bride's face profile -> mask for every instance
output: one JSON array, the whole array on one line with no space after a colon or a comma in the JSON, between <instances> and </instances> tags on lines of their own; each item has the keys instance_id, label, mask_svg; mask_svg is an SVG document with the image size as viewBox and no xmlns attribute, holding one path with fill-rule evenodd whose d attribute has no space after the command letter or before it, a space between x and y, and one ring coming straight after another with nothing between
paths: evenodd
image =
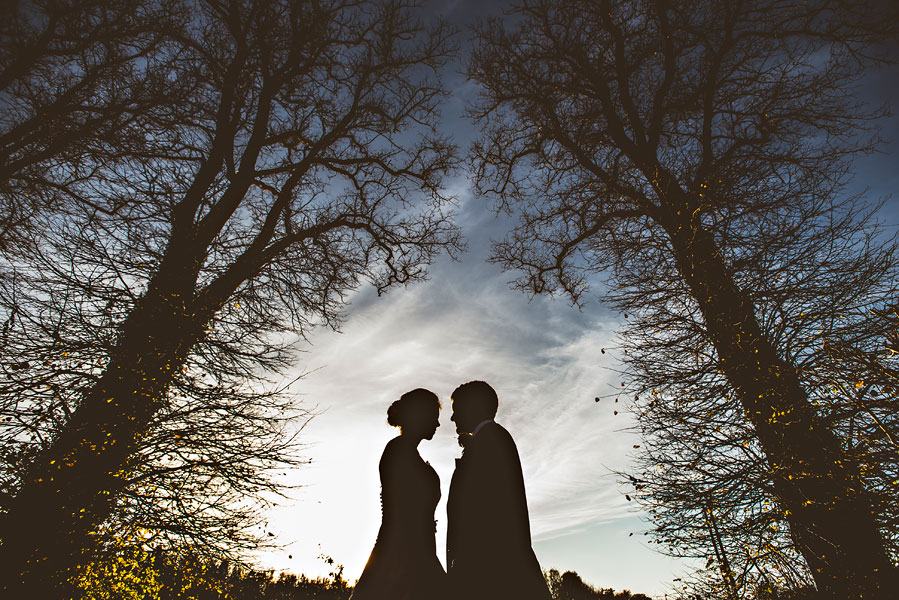
<instances>
[{"instance_id":1,"label":"bride's face profile","mask_svg":"<svg viewBox=\"0 0 899 600\"><path fill-rule=\"evenodd\" d=\"M431 440L439 426L439 407L433 406L416 412L410 423L403 427L402 433L411 436L422 439Z\"/></svg>"}]
</instances>

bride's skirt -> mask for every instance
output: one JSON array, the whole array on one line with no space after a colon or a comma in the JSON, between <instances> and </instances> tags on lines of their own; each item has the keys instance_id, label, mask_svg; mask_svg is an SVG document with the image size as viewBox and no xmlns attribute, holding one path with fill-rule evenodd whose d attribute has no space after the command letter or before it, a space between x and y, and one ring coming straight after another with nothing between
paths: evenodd
<instances>
[{"instance_id":1,"label":"bride's skirt","mask_svg":"<svg viewBox=\"0 0 899 600\"><path fill-rule=\"evenodd\" d=\"M355 588L351 600L444 600L447 596L447 576L437 557L433 543L417 544L413 547L409 544L405 544L379 539L375 546Z\"/></svg>"}]
</instances>

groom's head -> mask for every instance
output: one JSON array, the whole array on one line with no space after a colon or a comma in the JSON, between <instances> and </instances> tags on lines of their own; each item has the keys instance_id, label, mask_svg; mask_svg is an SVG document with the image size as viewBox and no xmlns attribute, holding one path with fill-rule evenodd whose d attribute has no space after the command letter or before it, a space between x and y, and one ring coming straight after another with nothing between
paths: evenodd
<instances>
[{"instance_id":1,"label":"groom's head","mask_svg":"<svg viewBox=\"0 0 899 600\"><path fill-rule=\"evenodd\" d=\"M461 385L455 389L451 396L453 413L451 420L455 423L457 434L471 433L479 423L495 417L498 406L498 398L494 389L484 381L472 381Z\"/></svg>"}]
</instances>

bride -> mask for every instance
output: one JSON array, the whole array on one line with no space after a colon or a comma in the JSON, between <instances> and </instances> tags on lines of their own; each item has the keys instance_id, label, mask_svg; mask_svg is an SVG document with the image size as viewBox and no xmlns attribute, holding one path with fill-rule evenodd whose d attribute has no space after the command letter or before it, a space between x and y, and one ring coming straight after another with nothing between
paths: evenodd
<instances>
[{"instance_id":1,"label":"bride","mask_svg":"<svg viewBox=\"0 0 899 600\"><path fill-rule=\"evenodd\" d=\"M388 408L388 424L400 428L400 434L386 445L379 464L381 486L382 522L374 548L350 600L431 600L441 598L446 588L446 574L436 555L434 512L440 497L439 477L434 470L418 453L418 444L424 439L431 440L439 424L440 401L434 393L421 387L405 394Z\"/></svg>"}]
</instances>

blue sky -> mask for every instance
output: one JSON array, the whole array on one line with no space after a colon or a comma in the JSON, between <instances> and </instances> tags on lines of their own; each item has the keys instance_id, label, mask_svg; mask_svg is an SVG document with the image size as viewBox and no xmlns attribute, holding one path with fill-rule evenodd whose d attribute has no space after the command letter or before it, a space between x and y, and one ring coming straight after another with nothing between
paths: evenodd
<instances>
[{"instance_id":1,"label":"blue sky","mask_svg":"<svg viewBox=\"0 0 899 600\"><path fill-rule=\"evenodd\" d=\"M507 288L514 275L485 262L491 240L501 236L506 223L495 218L483 200L472 196L464 173L447 184L459 200L459 221L469 242L469 250L457 263L443 258L431 270L431 281L392 291L380 299L368 287L354 294L342 332L323 329L313 333L296 369L309 373L296 387L307 408L317 407L320 414L309 423L300 438L312 463L290 474L290 481L301 486L294 498L270 513L270 527L285 548L259 557L260 566L320 576L330 570L318 554L328 555L344 565L350 581L358 577L374 543L380 521L378 463L382 448L397 432L386 424L386 407L402 393L419 386L435 391L445 403L435 440L421 443L420 452L440 474L443 497L437 511L438 555L443 551L446 530L445 501L454 461L461 454L450 421L449 393L460 383L483 378L497 389L501 401L497 420L507 426L519 445L527 488L535 550L543 567L577 571L589 584L662 596L672 581L690 566L657 553L638 533L646 527L643 516L625 498L612 471L626 469L638 438L627 430L632 422L624 407L609 400L593 402L617 386L615 352L600 352L613 345L621 316L594 300L578 311L563 299L529 298ZM858 162L855 189L869 188L870 198L886 197L899 185L899 118L882 122L883 150ZM473 125L461 119L461 108L478 92L455 69L445 75L453 95L445 109L445 125L463 149L476 133ZM461 0L428 4L462 28L479 17L498 13L507 2ZM874 73L865 83L865 95L872 101L899 104L899 70ZM891 229L899 224L899 202L891 198L880 216Z\"/></svg>"}]
</instances>

